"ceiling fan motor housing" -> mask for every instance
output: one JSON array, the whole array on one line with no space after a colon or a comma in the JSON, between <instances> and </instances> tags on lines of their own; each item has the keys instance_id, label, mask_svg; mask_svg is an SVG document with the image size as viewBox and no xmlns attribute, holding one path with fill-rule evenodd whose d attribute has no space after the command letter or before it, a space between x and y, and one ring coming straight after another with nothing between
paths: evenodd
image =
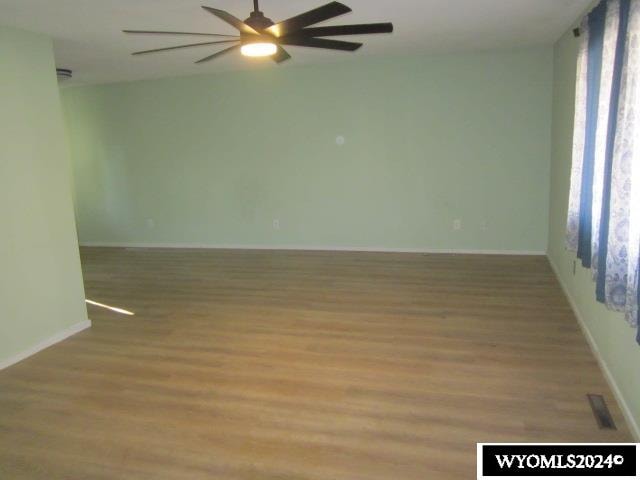
<instances>
[{"instance_id":1,"label":"ceiling fan motor housing","mask_svg":"<svg viewBox=\"0 0 640 480\"><path fill-rule=\"evenodd\" d=\"M253 28L259 32L275 24L271 19L264 16L263 12L259 11L254 11L250 13L250 17L243 22Z\"/></svg>"}]
</instances>

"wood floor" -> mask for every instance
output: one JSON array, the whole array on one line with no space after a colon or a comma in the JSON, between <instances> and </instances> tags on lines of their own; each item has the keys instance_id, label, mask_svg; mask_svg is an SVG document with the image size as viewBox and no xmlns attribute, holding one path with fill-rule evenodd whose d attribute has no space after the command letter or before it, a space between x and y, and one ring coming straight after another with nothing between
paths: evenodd
<instances>
[{"instance_id":1,"label":"wood floor","mask_svg":"<svg viewBox=\"0 0 640 480\"><path fill-rule=\"evenodd\" d=\"M344 480L475 479L475 442L631 441L625 422L575 321L572 312L544 257L517 257L358 253L109 249L90 248L81 250L88 299L135 312L132 317L91 306L89 312L93 327L0 373L0 479L217 479ZM603 393L620 430L598 431L585 394Z\"/></svg>"}]
</instances>

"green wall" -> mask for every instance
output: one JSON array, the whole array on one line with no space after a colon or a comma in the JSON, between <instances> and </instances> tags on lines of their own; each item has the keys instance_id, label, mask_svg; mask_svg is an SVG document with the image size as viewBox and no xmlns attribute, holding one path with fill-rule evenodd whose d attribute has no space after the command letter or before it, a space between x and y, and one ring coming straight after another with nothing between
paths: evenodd
<instances>
[{"instance_id":1,"label":"green wall","mask_svg":"<svg viewBox=\"0 0 640 480\"><path fill-rule=\"evenodd\" d=\"M578 41L568 32L555 46L554 57L553 129L552 142L550 208L550 217L548 255L557 272L559 277L595 344L601 358L625 401L628 415L634 418L636 436L640 435L638 428L640 421L640 376L637 369L640 364L640 348L635 341L635 333L625 321L623 315L608 310L595 300L595 286L589 270L583 269L578 262L574 276L573 269L575 255L564 248L564 236L569 193L572 147L576 65Z\"/></svg>"},{"instance_id":2,"label":"green wall","mask_svg":"<svg viewBox=\"0 0 640 480\"><path fill-rule=\"evenodd\" d=\"M1 221L0 248L0 368L19 355L71 327L87 320L71 196L69 152L64 133L63 120L51 44L48 38L0 26L0 133L0 217Z\"/></svg>"},{"instance_id":3,"label":"green wall","mask_svg":"<svg viewBox=\"0 0 640 480\"><path fill-rule=\"evenodd\" d=\"M76 205L80 242L97 244L165 244L266 246L545 251L547 242L552 62L551 47L516 51L405 58L360 58L334 65L275 68L241 72L65 89L63 95L71 139L77 199ZM452 227L456 218L463 222L459 231ZM346 138L343 146L335 143L338 136Z\"/></svg>"}]
</instances>

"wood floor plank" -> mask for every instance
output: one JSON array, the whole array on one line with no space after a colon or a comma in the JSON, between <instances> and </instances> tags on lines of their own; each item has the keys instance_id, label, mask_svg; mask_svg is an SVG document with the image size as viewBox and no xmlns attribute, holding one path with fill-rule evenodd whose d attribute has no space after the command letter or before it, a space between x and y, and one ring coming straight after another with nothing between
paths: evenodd
<instances>
[{"instance_id":1,"label":"wood floor plank","mask_svg":"<svg viewBox=\"0 0 640 480\"><path fill-rule=\"evenodd\" d=\"M89 305L93 327L0 373L0 478L23 479L79 478L88 479L307 479L311 480L398 479L463 479L475 477L475 442L608 442L632 440L620 411L580 331L567 302L544 257L519 257L374 253L85 248L81 252L87 299L135 312L132 317ZM619 431L599 431L585 396L588 392L604 394Z\"/></svg>"}]
</instances>

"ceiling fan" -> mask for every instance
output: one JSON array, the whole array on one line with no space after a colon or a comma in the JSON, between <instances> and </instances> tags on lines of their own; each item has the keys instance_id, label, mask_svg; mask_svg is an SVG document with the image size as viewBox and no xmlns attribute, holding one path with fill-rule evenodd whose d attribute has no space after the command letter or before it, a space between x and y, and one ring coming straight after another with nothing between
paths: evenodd
<instances>
[{"instance_id":1,"label":"ceiling fan","mask_svg":"<svg viewBox=\"0 0 640 480\"><path fill-rule=\"evenodd\" d=\"M393 23L382 23L330 26L306 28L352 11L345 5L335 1L283 21L275 23L259 10L258 0L253 0L254 9L246 20L242 21L226 11L204 6L202 8L239 30L239 35L227 35L212 33L157 31L123 30L124 33L139 34L187 35L195 36L226 37L230 39L188 44L135 52L132 55L152 53L206 45L235 44L197 61L196 63L202 63L239 49L243 55L250 57L271 57L278 64L292 58L284 49L283 45L299 46L342 51L355 51L364 44L324 38L337 36L388 33L393 31Z\"/></svg>"}]
</instances>

